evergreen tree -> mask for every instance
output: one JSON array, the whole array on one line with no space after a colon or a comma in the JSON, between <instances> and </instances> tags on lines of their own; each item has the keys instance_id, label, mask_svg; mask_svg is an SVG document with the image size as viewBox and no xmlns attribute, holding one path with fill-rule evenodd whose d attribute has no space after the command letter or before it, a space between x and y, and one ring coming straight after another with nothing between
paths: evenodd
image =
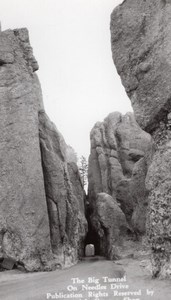
<instances>
[{"instance_id":1,"label":"evergreen tree","mask_svg":"<svg viewBox=\"0 0 171 300\"><path fill-rule=\"evenodd\" d=\"M88 178L87 179L88 175L88 164L86 158L83 156L81 156L79 160L79 171L80 173L83 186L84 188L87 184Z\"/></svg>"}]
</instances>

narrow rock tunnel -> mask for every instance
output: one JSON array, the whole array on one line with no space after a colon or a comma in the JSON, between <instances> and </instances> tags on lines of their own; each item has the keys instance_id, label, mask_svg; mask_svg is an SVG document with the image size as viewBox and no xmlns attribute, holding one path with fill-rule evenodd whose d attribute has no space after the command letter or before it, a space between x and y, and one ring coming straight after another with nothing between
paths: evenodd
<instances>
[{"instance_id":1,"label":"narrow rock tunnel","mask_svg":"<svg viewBox=\"0 0 171 300\"><path fill-rule=\"evenodd\" d=\"M89 202L87 202L86 213L86 217L88 224L88 230L87 234L85 238L84 247L84 256L93 256L89 254L88 255L89 250L92 255L92 252L94 256L104 256L104 252L102 249L102 241L96 230L93 228L91 218L93 212L93 208L89 205ZM87 245L91 245L95 246L93 248L95 249L91 250L89 248L88 252L86 251L87 247Z\"/></svg>"},{"instance_id":2,"label":"narrow rock tunnel","mask_svg":"<svg viewBox=\"0 0 171 300\"><path fill-rule=\"evenodd\" d=\"M94 246L94 254L95 256L99 256L101 255L100 251L101 253L100 248L100 240L96 232L91 228L89 228L85 241L84 256L88 256L86 254L86 246L90 244Z\"/></svg>"}]
</instances>

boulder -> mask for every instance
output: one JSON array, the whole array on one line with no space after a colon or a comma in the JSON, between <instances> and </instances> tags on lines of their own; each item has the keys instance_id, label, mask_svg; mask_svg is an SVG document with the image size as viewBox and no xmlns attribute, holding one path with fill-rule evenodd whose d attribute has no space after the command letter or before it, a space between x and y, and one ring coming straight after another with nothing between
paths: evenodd
<instances>
[{"instance_id":1,"label":"boulder","mask_svg":"<svg viewBox=\"0 0 171 300\"><path fill-rule=\"evenodd\" d=\"M91 221L92 227L97 236L99 240L100 254L106 257L111 260L119 258L119 252L118 250L121 245L123 240L126 235L129 228L124 214L115 199L109 195L105 193L98 193L95 202L95 208L93 213L91 216Z\"/></svg>"},{"instance_id":2,"label":"boulder","mask_svg":"<svg viewBox=\"0 0 171 300\"><path fill-rule=\"evenodd\" d=\"M171 1L155 0L145 1L127 0L115 9L111 16L111 38L113 58L118 72L121 77L122 82L131 101L137 121L142 128L151 134L154 142L154 146L151 154L148 158L147 168L146 187L148 191L148 201L150 205L148 212L147 230L152 252L153 277L171 277L171 256L170 252L171 246L171 233L170 229L171 219L171 201L169 201L171 196L170 185L171 177L170 166L171 154L170 150L171 136L170 132L171 126L171 87L170 83L171 69L171 20L170 16L171 12Z\"/></svg>"}]
</instances>

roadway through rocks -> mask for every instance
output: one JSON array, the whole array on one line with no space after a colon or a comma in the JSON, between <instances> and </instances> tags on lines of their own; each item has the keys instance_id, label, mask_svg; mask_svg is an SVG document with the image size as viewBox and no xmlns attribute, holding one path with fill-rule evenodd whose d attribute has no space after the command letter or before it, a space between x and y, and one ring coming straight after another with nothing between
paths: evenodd
<instances>
[{"instance_id":1,"label":"roadway through rocks","mask_svg":"<svg viewBox=\"0 0 171 300\"><path fill-rule=\"evenodd\" d=\"M0 299L5 300L35 300L56 299L111 300L162 300L166 300L170 299L171 291L171 282L168 280L151 279L151 274L147 267L150 258L129 258L129 257L113 262L100 257L95 257L93 258L86 258L71 268L67 269L41 273L23 273L18 270L6 271L0 273ZM135 292L140 293L140 295L130 294L119 295L120 292L124 293L131 292Z\"/></svg>"}]
</instances>

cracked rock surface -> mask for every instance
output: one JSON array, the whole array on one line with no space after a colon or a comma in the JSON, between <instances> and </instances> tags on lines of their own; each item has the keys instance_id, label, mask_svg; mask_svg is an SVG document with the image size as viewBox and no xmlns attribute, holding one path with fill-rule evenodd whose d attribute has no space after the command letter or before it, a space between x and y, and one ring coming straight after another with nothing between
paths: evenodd
<instances>
[{"instance_id":1,"label":"cracked rock surface","mask_svg":"<svg viewBox=\"0 0 171 300\"><path fill-rule=\"evenodd\" d=\"M108 115L103 122L96 123L92 130L90 135L91 143L91 151L89 159L89 170L88 174L89 180L88 192L90 205L96 210L95 204L98 193L105 193L110 195L116 200L124 214L129 225L139 234L145 234L146 210L148 205L147 201L145 183L145 176L147 171L145 153L148 152L151 147L151 139L150 135L143 131L136 122L133 113L128 113L123 116L120 112L115 112Z\"/></svg>"},{"instance_id":2,"label":"cracked rock surface","mask_svg":"<svg viewBox=\"0 0 171 300\"><path fill-rule=\"evenodd\" d=\"M171 109L171 93L170 76L171 68L170 64L171 56L171 17L171 1L156 0L144 1L126 0L114 10L111 16L111 41L113 57L116 67L126 91L131 101L137 121L144 130L150 132L156 127L158 127L158 122L167 116L167 112Z\"/></svg>"},{"instance_id":3,"label":"cracked rock surface","mask_svg":"<svg viewBox=\"0 0 171 300\"><path fill-rule=\"evenodd\" d=\"M170 189L171 175L171 170L170 166L171 154L170 150L171 136L170 129L171 119L170 115L171 109L171 86L170 82L171 68L171 1L167 0L152 0L146 1L126 0L114 10L111 16L111 38L112 50L114 62L133 107L136 119L141 127L152 135L154 141L153 150L151 154L151 159L148 160L148 168L146 180L146 188L149 194L148 199L150 206L148 216L147 230L152 251L152 256L153 276L162 278L171 277L171 233L170 229L171 219L171 193Z\"/></svg>"},{"instance_id":4,"label":"cracked rock surface","mask_svg":"<svg viewBox=\"0 0 171 300\"><path fill-rule=\"evenodd\" d=\"M80 212L80 207L85 202L81 194L79 200L74 194L72 185L79 183L71 183L65 155L66 147L64 140L49 120L44 111L40 85L35 71L39 68L30 45L28 32L26 28L13 30L0 31L0 150L0 165L1 169L0 180L0 257L10 257L23 264L28 271L47 270L54 269L58 264L67 265L75 263L78 259L78 245L85 235L86 225L84 211ZM78 219L74 216L80 215Z\"/></svg>"}]
</instances>

